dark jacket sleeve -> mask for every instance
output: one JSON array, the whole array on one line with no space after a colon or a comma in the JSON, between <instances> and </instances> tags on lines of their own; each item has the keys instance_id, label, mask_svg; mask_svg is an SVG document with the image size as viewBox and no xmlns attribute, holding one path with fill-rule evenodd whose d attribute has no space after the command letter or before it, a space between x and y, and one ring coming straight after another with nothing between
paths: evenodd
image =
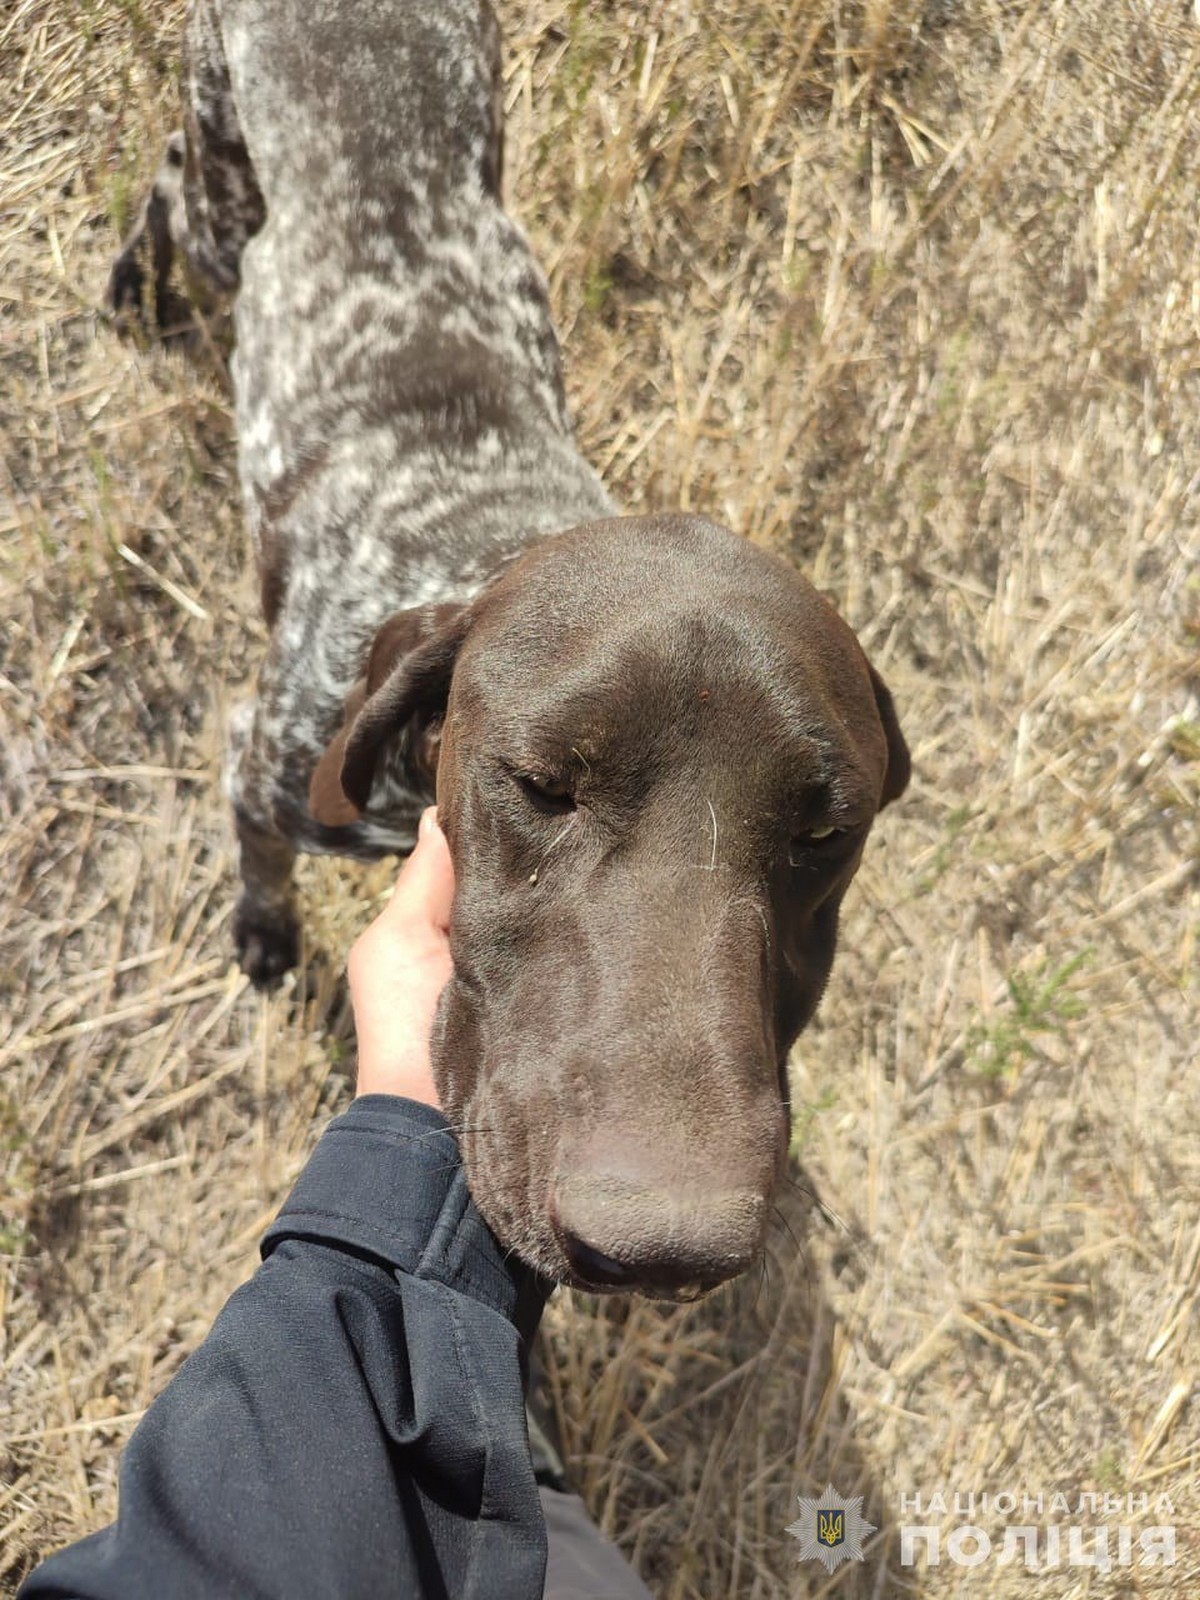
<instances>
[{"instance_id":1,"label":"dark jacket sleeve","mask_svg":"<svg viewBox=\"0 0 1200 1600\"><path fill-rule=\"evenodd\" d=\"M225 1306L208 1337L151 1407L131 1438L121 1462L117 1523L50 1558L22 1587L19 1599L172 1600L217 1596L384 1600L397 1596L460 1600L541 1600L546 1536L529 1459L521 1382L521 1337L531 1334L542 1306L543 1288L505 1257L469 1198L456 1144L439 1113L410 1101L374 1095L358 1101L326 1131L263 1245L263 1265Z\"/></svg>"}]
</instances>

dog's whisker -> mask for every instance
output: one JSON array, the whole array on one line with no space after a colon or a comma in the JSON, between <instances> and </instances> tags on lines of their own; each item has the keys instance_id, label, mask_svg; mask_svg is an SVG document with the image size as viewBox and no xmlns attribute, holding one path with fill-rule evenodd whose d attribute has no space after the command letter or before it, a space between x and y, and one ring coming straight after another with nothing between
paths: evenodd
<instances>
[{"instance_id":1,"label":"dog's whisker","mask_svg":"<svg viewBox=\"0 0 1200 1600\"><path fill-rule=\"evenodd\" d=\"M760 1300L765 1292L770 1289L769 1260L765 1249L760 1256L759 1263L758 1281L752 1303L753 1308L757 1311Z\"/></svg>"},{"instance_id":2,"label":"dog's whisker","mask_svg":"<svg viewBox=\"0 0 1200 1600\"><path fill-rule=\"evenodd\" d=\"M802 1252L803 1248L802 1244L784 1213L778 1205L773 1205L771 1209L774 1216L786 1231L797 1251Z\"/></svg>"},{"instance_id":3,"label":"dog's whisker","mask_svg":"<svg viewBox=\"0 0 1200 1600\"><path fill-rule=\"evenodd\" d=\"M535 875L551 854L570 833L576 819L573 815L553 838L540 857L534 870Z\"/></svg>"}]
</instances>

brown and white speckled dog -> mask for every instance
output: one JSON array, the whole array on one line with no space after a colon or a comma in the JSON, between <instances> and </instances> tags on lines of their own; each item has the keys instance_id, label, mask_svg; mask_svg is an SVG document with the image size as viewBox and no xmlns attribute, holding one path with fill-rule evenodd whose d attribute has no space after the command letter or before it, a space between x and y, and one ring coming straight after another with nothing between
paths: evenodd
<instances>
[{"instance_id":1,"label":"brown and white speckled dog","mask_svg":"<svg viewBox=\"0 0 1200 1600\"><path fill-rule=\"evenodd\" d=\"M680 1296L739 1272L759 1250L786 1143L786 1054L816 1005L832 963L838 911L876 811L905 788L909 761L888 694L847 627L792 569L709 522L690 517L620 518L573 442L544 280L521 232L500 207L501 123L498 32L485 0L196 0L189 22L185 132L174 137L137 231L113 268L114 302L141 300L140 237L150 234L160 308L174 245L201 280L237 293L234 374L242 482L271 640L231 773L243 882L235 928L243 966L265 982L296 959L291 870L298 849L370 857L410 847L419 810L436 794L459 878L451 936L456 970L439 1012L434 1064L478 1204L499 1235L544 1273L581 1283Z\"/></svg>"}]
</instances>

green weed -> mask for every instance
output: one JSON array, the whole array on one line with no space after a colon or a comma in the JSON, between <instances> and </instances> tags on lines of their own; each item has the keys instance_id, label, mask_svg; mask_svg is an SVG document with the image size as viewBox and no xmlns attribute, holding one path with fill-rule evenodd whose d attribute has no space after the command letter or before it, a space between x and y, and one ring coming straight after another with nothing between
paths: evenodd
<instances>
[{"instance_id":1,"label":"green weed","mask_svg":"<svg viewBox=\"0 0 1200 1600\"><path fill-rule=\"evenodd\" d=\"M965 804L953 809L946 818L946 837L936 846L928 868L916 883L913 897L921 897L934 887L951 865L957 842L975 813L970 805Z\"/></svg>"},{"instance_id":2,"label":"green weed","mask_svg":"<svg viewBox=\"0 0 1200 1600\"><path fill-rule=\"evenodd\" d=\"M793 1159L800 1159L812 1133L818 1116L834 1107L838 1099L837 1091L831 1087L825 1087L815 1099L793 1107L791 1137L789 1147L789 1153Z\"/></svg>"},{"instance_id":3,"label":"green weed","mask_svg":"<svg viewBox=\"0 0 1200 1600\"><path fill-rule=\"evenodd\" d=\"M1125 1477L1119 1452L1115 1446L1109 1445L1104 1447L1097 1459L1095 1470L1095 1479L1100 1488L1108 1492L1123 1490L1125 1486Z\"/></svg>"},{"instance_id":4,"label":"green weed","mask_svg":"<svg viewBox=\"0 0 1200 1600\"><path fill-rule=\"evenodd\" d=\"M1070 981L1091 956L1090 946L1059 966L1050 967L1044 961L1032 974L1012 973L1007 980L1010 1006L991 1021L974 1024L968 1031L966 1043L966 1064L982 1075L992 1079L1015 1075L1023 1064L1037 1053L1037 1039L1046 1036L1065 1037L1070 1023L1085 1014L1086 1002L1069 988Z\"/></svg>"}]
</instances>

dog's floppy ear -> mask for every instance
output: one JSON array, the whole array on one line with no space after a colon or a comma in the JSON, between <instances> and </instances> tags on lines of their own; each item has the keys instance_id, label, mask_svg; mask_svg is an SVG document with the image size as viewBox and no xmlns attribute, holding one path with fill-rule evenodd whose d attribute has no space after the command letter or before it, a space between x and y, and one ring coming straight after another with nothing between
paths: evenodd
<instances>
[{"instance_id":1,"label":"dog's floppy ear","mask_svg":"<svg viewBox=\"0 0 1200 1600\"><path fill-rule=\"evenodd\" d=\"M432 786L436 767L438 721L445 707L455 660L469 625L469 606L455 604L425 605L395 613L376 631L364 675L347 696L343 725L322 754L309 783L309 808L315 820L331 827L356 822L369 801L377 759L385 742L403 732L413 769Z\"/></svg>"},{"instance_id":2,"label":"dog's floppy ear","mask_svg":"<svg viewBox=\"0 0 1200 1600\"><path fill-rule=\"evenodd\" d=\"M901 732L891 693L876 670L868 662L868 670L887 744L888 760L880 802L880 809L899 797L907 787L911 774L911 757L905 740Z\"/></svg>"}]
</instances>

